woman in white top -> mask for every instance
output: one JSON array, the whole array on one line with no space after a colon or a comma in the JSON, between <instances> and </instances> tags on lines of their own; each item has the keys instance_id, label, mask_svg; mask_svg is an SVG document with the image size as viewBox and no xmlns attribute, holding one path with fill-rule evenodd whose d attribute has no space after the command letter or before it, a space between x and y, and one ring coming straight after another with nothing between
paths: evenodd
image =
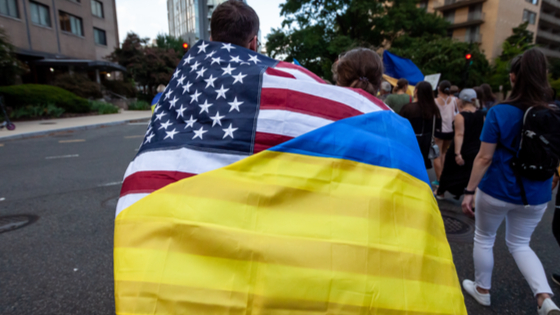
<instances>
[{"instance_id":1,"label":"woman in white top","mask_svg":"<svg viewBox=\"0 0 560 315\"><path fill-rule=\"evenodd\" d=\"M446 153L454 137L453 124L454 119L458 112L457 103L457 98L451 95L451 83L445 79L439 84L438 91L438 96L435 101L440 111L442 122L442 127L441 132L436 132L434 136L436 143L440 149L440 157L434 160L434 167L436 174L437 180L431 184L435 186L439 186L439 180L443 170Z\"/></svg>"}]
</instances>

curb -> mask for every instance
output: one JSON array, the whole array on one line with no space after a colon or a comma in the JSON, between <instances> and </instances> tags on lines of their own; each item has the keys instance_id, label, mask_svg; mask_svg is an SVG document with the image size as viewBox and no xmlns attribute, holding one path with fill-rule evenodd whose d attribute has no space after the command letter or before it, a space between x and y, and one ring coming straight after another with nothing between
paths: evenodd
<instances>
[{"instance_id":1,"label":"curb","mask_svg":"<svg viewBox=\"0 0 560 315\"><path fill-rule=\"evenodd\" d=\"M0 141L18 140L38 137L47 136L62 132L75 131L87 130L113 126L122 125L134 122L144 122L145 120L147 124L150 118L139 118L134 119L130 119L121 121L112 122L81 126L72 127L56 129L44 131L31 132L23 134L11 136L0 136Z\"/></svg>"}]
</instances>

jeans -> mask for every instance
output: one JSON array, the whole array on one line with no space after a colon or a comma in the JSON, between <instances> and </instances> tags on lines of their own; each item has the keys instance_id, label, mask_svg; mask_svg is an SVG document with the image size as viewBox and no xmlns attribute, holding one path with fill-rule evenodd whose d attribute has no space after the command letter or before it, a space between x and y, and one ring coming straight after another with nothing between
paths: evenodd
<instances>
[{"instance_id":1,"label":"jeans","mask_svg":"<svg viewBox=\"0 0 560 315\"><path fill-rule=\"evenodd\" d=\"M532 234L547 209L547 204L527 207L505 202L492 197L478 190L476 201L476 229L474 241L474 250L475 282L478 287L489 290L491 286L492 274L494 263L493 248L497 231L502 222L506 219L506 243L510 252L515 260L518 267L530 286L535 296L542 293L552 294L543 266L539 259L529 245Z\"/></svg>"}]
</instances>

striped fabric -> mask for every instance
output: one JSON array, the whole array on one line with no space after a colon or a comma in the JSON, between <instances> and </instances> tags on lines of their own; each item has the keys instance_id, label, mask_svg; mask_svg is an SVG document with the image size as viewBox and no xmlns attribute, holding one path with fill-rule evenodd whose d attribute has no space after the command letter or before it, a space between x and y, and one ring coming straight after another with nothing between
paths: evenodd
<instances>
[{"instance_id":1,"label":"striped fabric","mask_svg":"<svg viewBox=\"0 0 560 315\"><path fill-rule=\"evenodd\" d=\"M327 85L319 78L304 68L285 62L279 62L237 46L221 43L201 41L192 47L179 66L175 75L159 103L143 145L134 161L129 166L126 172L117 209L117 215L126 208L153 192L179 180L226 166L321 127L342 119L372 112L389 109L383 102L363 91ZM197 109L205 100L215 104L209 111L208 116L214 115L213 109L218 101L228 102L237 101L236 95L232 93L226 95L227 99L216 100L214 88L206 88L208 78L217 73L216 89L221 86L225 88L240 87L239 83L231 85L238 71L247 75L242 80L256 84L244 86L239 95L255 96L257 103L241 105L241 114L248 105L256 107L258 115L254 125L253 136L245 141L253 148L247 152L239 152L194 147L190 144L170 141L169 136L150 138L150 130L168 131L177 126L178 134L193 132L185 128L189 114L179 119L168 130L163 121L175 114L181 103ZM194 68L200 60L200 67L208 67L200 78ZM194 84L186 94L184 85L187 81ZM196 92L201 92L200 98L195 101L191 99ZM215 128L223 126L214 126L214 122L208 119L206 124ZM226 66L236 70L227 75ZM194 88L198 82L204 85L199 90ZM160 114L165 114L162 119L157 119ZM237 62L224 61L233 59ZM176 95L178 100L172 101ZM230 123L224 123L224 127Z\"/></svg>"},{"instance_id":2,"label":"striped fabric","mask_svg":"<svg viewBox=\"0 0 560 315\"><path fill-rule=\"evenodd\" d=\"M151 194L120 213L116 220L115 245L115 290L117 315L169 314L269 314L276 315L353 314L462 315L467 314L443 224L413 131L408 122L388 110L339 121L224 167L179 181ZM213 167L200 164L196 170Z\"/></svg>"}]
</instances>

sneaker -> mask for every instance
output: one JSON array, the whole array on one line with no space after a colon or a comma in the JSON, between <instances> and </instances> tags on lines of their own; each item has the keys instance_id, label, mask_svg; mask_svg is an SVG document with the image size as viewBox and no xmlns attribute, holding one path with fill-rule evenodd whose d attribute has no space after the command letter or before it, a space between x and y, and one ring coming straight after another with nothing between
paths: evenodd
<instances>
[{"instance_id":1,"label":"sneaker","mask_svg":"<svg viewBox=\"0 0 560 315\"><path fill-rule=\"evenodd\" d=\"M560 310L553 301L549 298L548 298L543 302L542 307L538 308L538 314L541 315L560 315Z\"/></svg>"},{"instance_id":2,"label":"sneaker","mask_svg":"<svg viewBox=\"0 0 560 315\"><path fill-rule=\"evenodd\" d=\"M434 182L433 180L431 184L434 186L439 186L440 185L439 181L435 180Z\"/></svg>"},{"instance_id":3,"label":"sneaker","mask_svg":"<svg viewBox=\"0 0 560 315\"><path fill-rule=\"evenodd\" d=\"M553 274L552 277L553 282L559 285L560 285L560 275L556 274Z\"/></svg>"},{"instance_id":4,"label":"sneaker","mask_svg":"<svg viewBox=\"0 0 560 315\"><path fill-rule=\"evenodd\" d=\"M491 298L489 293L485 294L480 293L476 288L476 286L474 282L470 280L464 280L463 283L463 287L467 293L473 297L479 304L486 306L490 306L491 304ZM543 313L546 314L548 313Z\"/></svg>"}]
</instances>

